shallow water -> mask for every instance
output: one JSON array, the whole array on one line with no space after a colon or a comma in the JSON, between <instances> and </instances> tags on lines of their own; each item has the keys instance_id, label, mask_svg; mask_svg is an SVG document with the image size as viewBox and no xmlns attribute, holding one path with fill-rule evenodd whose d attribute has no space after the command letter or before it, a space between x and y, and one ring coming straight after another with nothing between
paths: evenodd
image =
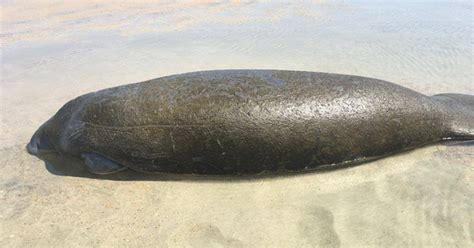
<instances>
[{"instance_id":1,"label":"shallow water","mask_svg":"<svg viewBox=\"0 0 474 248\"><path fill-rule=\"evenodd\" d=\"M90 245L231 246L407 246L472 246L474 234L472 224L474 151L472 146L432 146L345 170L286 177L236 181L216 180L164 181L160 180L112 181L59 175L47 170L42 162L25 153L24 147L35 130L68 100L84 93L112 86L140 81L175 73L213 69L245 68L303 70L361 75L391 81L429 95L446 92L474 94L473 74L473 6L471 2L402 2L381 1L317 2L309 4L259 3L155 3L113 4L104 2L64 3L1 1L1 53L0 199L7 203L0 206L0 220L4 230L0 232L0 244L14 246L37 245Z\"/></svg>"}]
</instances>

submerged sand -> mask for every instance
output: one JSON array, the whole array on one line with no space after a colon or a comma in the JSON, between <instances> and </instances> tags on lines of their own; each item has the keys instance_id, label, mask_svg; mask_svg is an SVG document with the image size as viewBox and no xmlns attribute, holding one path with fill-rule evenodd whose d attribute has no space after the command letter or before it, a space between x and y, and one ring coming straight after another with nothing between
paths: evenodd
<instances>
[{"instance_id":1,"label":"submerged sand","mask_svg":"<svg viewBox=\"0 0 474 248\"><path fill-rule=\"evenodd\" d=\"M3 246L60 246L64 245L85 246L115 246L119 245L171 247L193 246L198 247L243 247L282 246L286 247L317 246L435 246L442 247L451 246L468 247L472 245L473 184L473 148L444 146L439 145L392 157L353 168L324 173L312 173L301 175L261 179L233 180L229 178L200 178L180 180L149 176L123 175L111 180L63 176L57 171L48 171L42 162L24 152L23 145L0 150L3 231L0 235Z\"/></svg>"},{"instance_id":2,"label":"submerged sand","mask_svg":"<svg viewBox=\"0 0 474 248\"><path fill-rule=\"evenodd\" d=\"M2 13L0 164L0 247L46 246L147 246L170 247L269 247L446 246L469 247L474 246L474 146L441 144L429 146L348 169L267 178L181 178L123 173L105 179L88 174L81 168L56 168L26 153L25 146L34 131L68 100L87 92L175 73L199 70L235 68L266 68L317 71L363 75L392 81L429 95L444 92L473 94L472 3L420 3L416 4L366 3L321 3L305 5L265 4L164 4L116 5L99 2L84 4L32 4L5 1Z\"/></svg>"}]
</instances>

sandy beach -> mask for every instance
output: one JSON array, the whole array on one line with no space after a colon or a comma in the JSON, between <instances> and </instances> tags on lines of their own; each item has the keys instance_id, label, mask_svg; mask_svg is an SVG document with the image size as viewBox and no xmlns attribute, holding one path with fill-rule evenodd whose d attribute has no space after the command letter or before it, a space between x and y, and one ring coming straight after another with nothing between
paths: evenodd
<instances>
[{"instance_id":1,"label":"sandy beach","mask_svg":"<svg viewBox=\"0 0 474 248\"><path fill-rule=\"evenodd\" d=\"M34 131L67 101L84 93L172 74L200 70L250 68L317 71L359 75L387 80L426 94L455 93L474 94L472 2L445 3L441 2L398 3L376 2L317 2L310 4L259 3L162 3L96 2L78 3L1 1L0 168L0 247L77 247L146 246L169 247L378 247L394 246L472 247L474 243L474 146L449 144L432 145L347 169L276 177L255 178L189 177L182 178L126 172L104 178L88 174L81 166L71 164L71 168L54 168L26 152L25 147Z\"/></svg>"}]
</instances>

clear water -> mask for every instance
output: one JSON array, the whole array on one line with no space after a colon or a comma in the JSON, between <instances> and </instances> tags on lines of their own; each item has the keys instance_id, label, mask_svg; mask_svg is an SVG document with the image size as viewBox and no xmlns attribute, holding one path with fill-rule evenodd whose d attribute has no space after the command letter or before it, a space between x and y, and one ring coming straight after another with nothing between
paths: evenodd
<instances>
[{"instance_id":1,"label":"clear water","mask_svg":"<svg viewBox=\"0 0 474 248\"><path fill-rule=\"evenodd\" d=\"M169 74L199 70L234 68L266 68L319 71L363 75L396 82L430 94L448 91L470 93L474 92L472 67L473 57L473 11L471 2L429 2L357 1L305 4L263 3L222 3L218 4L198 3L166 4L136 3L132 4L82 3L58 3L54 4L38 3L20 4L8 1L3 4L2 37L2 84L24 84L63 85L97 83L111 85L134 82Z\"/></svg>"}]
</instances>

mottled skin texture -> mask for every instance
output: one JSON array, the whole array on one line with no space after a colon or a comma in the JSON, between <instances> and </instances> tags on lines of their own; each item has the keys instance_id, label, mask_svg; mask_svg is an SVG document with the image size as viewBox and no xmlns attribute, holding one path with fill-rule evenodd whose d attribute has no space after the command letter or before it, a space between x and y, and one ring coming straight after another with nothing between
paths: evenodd
<instances>
[{"instance_id":1,"label":"mottled skin texture","mask_svg":"<svg viewBox=\"0 0 474 248\"><path fill-rule=\"evenodd\" d=\"M472 96L463 95L467 100L459 103L450 95L429 97L389 82L356 76L308 72L261 70L230 70L187 73L103 90L78 97L61 108L56 115L41 127L32 139L38 146L49 147L62 154L78 157L82 154L94 152L131 169L143 172L185 173L204 174L256 174L264 172L299 171L340 165L375 158L449 138L471 139L473 134L473 105L466 105L466 101L472 101ZM452 111L460 104L466 109L458 113Z\"/></svg>"}]
</instances>

